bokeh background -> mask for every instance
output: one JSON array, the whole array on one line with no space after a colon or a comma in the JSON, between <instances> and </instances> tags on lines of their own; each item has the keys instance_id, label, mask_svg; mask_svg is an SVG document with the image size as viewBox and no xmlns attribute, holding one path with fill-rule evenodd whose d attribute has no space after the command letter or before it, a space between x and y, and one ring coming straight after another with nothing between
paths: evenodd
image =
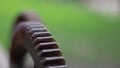
<instances>
[{"instance_id":1,"label":"bokeh background","mask_svg":"<svg viewBox=\"0 0 120 68\"><path fill-rule=\"evenodd\" d=\"M31 11L35 11L38 15L38 16L42 18L49 30L53 35L59 44L59 45L62 50L64 57L66 58L67 64L70 68L120 68L120 15L119 17L120 4L119 0L0 0L0 41L2 45L1 47L3 47L9 56L9 54L11 37L12 26L14 25L14 22L17 15L22 11L28 10Z\"/></svg>"}]
</instances>

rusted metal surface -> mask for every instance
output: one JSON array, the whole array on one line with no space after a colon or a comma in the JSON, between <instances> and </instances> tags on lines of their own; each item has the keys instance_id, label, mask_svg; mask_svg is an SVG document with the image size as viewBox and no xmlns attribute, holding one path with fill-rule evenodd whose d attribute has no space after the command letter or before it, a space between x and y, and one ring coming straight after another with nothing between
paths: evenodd
<instances>
[{"instance_id":1,"label":"rusted metal surface","mask_svg":"<svg viewBox=\"0 0 120 68\"><path fill-rule=\"evenodd\" d=\"M65 63L64 57L62 57L62 54L59 48L59 47L53 37L47 29L40 21L38 18L38 17L31 13L25 12L20 15L16 21L15 27L14 28L12 41L11 45L10 60L10 67L13 68L23 68L24 57L27 52L30 54L33 60L34 64L34 68L67 68L66 64Z\"/></svg>"}]
</instances>

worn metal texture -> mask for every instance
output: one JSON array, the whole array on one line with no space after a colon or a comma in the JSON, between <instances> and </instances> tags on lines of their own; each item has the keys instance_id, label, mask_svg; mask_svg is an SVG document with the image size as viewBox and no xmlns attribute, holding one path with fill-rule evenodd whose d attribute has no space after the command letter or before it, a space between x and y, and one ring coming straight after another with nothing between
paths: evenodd
<instances>
[{"instance_id":1,"label":"worn metal texture","mask_svg":"<svg viewBox=\"0 0 120 68\"><path fill-rule=\"evenodd\" d=\"M12 40L11 46L10 57L10 68L25 68L23 67L25 60L24 62L24 57L27 52L30 54L33 60L34 64L34 68L67 68L64 57L62 57L62 54L60 49L55 40L48 30L47 29L40 21L37 16L36 16L32 13L26 12L21 14L19 14L21 15L17 18L16 23L14 27Z\"/></svg>"}]
</instances>

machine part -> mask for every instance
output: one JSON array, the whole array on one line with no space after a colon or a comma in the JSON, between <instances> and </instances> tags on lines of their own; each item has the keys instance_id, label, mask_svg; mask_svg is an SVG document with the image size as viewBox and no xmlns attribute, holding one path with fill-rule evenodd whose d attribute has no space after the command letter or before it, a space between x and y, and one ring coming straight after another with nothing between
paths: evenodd
<instances>
[{"instance_id":1,"label":"machine part","mask_svg":"<svg viewBox=\"0 0 120 68\"><path fill-rule=\"evenodd\" d=\"M13 35L10 54L10 68L23 68L24 57L27 52L30 54L33 60L34 64L34 68L67 68L66 64L65 63L64 57L62 57L62 54L56 42L50 33L51 32L48 32L47 28L40 22L39 21L37 17L33 14L33 15L30 13L25 13L27 14L23 13L25 14L21 14L18 18L15 25Z\"/></svg>"}]
</instances>

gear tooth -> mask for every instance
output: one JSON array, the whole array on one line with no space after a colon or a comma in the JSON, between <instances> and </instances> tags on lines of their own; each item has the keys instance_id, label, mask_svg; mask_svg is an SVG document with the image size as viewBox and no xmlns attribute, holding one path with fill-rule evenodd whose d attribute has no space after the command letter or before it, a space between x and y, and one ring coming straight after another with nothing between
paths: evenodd
<instances>
[{"instance_id":1,"label":"gear tooth","mask_svg":"<svg viewBox=\"0 0 120 68\"><path fill-rule=\"evenodd\" d=\"M59 48L56 42L46 42L44 43L40 43L36 46L34 47L38 50L49 49L55 49Z\"/></svg>"},{"instance_id":2,"label":"gear tooth","mask_svg":"<svg viewBox=\"0 0 120 68\"><path fill-rule=\"evenodd\" d=\"M45 45L52 45L56 44L57 46L57 43L55 42L47 42L45 43L41 43L39 44L44 46Z\"/></svg>"},{"instance_id":3,"label":"gear tooth","mask_svg":"<svg viewBox=\"0 0 120 68\"><path fill-rule=\"evenodd\" d=\"M24 23L26 27L27 31L28 30L32 28L38 28L45 27L39 23L34 23L26 22L28 23Z\"/></svg>"},{"instance_id":4,"label":"gear tooth","mask_svg":"<svg viewBox=\"0 0 120 68\"><path fill-rule=\"evenodd\" d=\"M65 65L65 61L63 57L48 57L46 58L45 59L45 64L44 62L45 66L54 66L61 65Z\"/></svg>"},{"instance_id":5,"label":"gear tooth","mask_svg":"<svg viewBox=\"0 0 120 68\"><path fill-rule=\"evenodd\" d=\"M31 22L25 22L24 24L28 26L33 25L41 25L41 23L39 22L34 22L34 24L31 20Z\"/></svg>"},{"instance_id":6,"label":"gear tooth","mask_svg":"<svg viewBox=\"0 0 120 68\"><path fill-rule=\"evenodd\" d=\"M48 50L44 50L40 51L39 56L44 57L50 57L61 56L62 55L60 51L60 49L46 49Z\"/></svg>"},{"instance_id":7,"label":"gear tooth","mask_svg":"<svg viewBox=\"0 0 120 68\"><path fill-rule=\"evenodd\" d=\"M31 34L32 39L36 38L37 37L41 37L50 36L52 35L48 32L33 32L35 33Z\"/></svg>"},{"instance_id":8,"label":"gear tooth","mask_svg":"<svg viewBox=\"0 0 120 68\"><path fill-rule=\"evenodd\" d=\"M47 29L45 28L30 28L32 29L28 29L28 33L31 34L33 34L35 32L47 32Z\"/></svg>"},{"instance_id":9,"label":"gear tooth","mask_svg":"<svg viewBox=\"0 0 120 68\"><path fill-rule=\"evenodd\" d=\"M44 26L42 25L29 25L28 29L29 27L29 29L32 28L44 28Z\"/></svg>"},{"instance_id":10,"label":"gear tooth","mask_svg":"<svg viewBox=\"0 0 120 68\"><path fill-rule=\"evenodd\" d=\"M67 68L67 65L60 65L56 66L49 66L45 68Z\"/></svg>"},{"instance_id":11,"label":"gear tooth","mask_svg":"<svg viewBox=\"0 0 120 68\"><path fill-rule=\"evenodd\" d=\"M48 30L45 28L32 28L31 31L34 32L38 32L41 31L39 32L46 31Z\"/></svg>"},{"instance_id":12,"label":"gear tooth","mask_svg":"<svg viewBox=\"0 0 120 68\"><path fill-rule=\"evenodd\" d=\"M53 37L51 36L47 36L49 37L39 37L35 38L33 42L34 44L38 44L42 42L50 42L54 41Z\"/></svg>"}]
</instances>

